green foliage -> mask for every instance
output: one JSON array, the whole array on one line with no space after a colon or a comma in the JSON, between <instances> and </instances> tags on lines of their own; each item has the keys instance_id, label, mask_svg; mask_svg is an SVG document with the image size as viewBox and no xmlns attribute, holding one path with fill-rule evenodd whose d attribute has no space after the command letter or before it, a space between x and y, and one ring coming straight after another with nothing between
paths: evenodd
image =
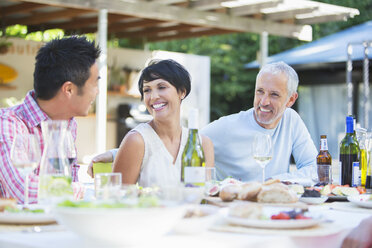
<instances>
[{"instance_id":1,"label":"green foliage","mask_svg":"<svg viewBox=\"0 0 372 248\"><path fill-rule=\"evenodd\" d=\"M111 47L123 47L139 49L144 49L144 43L149 50L165 50L177 52L210 56L211 60L211 120L217 119L221 116L241 111L250 108L253 104L253 100L256 72L248 72L244 69L244 65L256 59L256 54L259 49L259 41L260 37L258 34L244 33L235 33L226 35L212 36L180 40L175 40L163 42L146 43L142 40L138 40L118 39L114 37L109 37L111 41L107 44ZM360 15L350 19L346 22L341 21L312 25L313 29L313 40L316 40L327 35L340 31L344 29L367 21L372 19L372 0L317 0L320 2L328 3L342 6L356 8L360 11ZM16 36L41 41L46 41L57 36L64 36L63 30L56 30L40 32L28 34L26 26L15 25L6 29L6 36ZM304 42L288 38L273 36L269 36L269 56L306 43ZM90 34L91 38L94 39L94 35Z\"/></svg>"},{"instance_id":2,"label":"green foliage","mask_svg":"<svg viewBox=\"0 0 372 248\"><path fill-rule=\"evenodd\" d=\"M244 69L244 65L256 59L256 54L259 49L259 40L260 38L258 34L240 33L234 34L196 38L183 40L152 43L148 44L150 49L165 50L211 56L211 120L217 119L221 116L241 111L250 108L253 104L253 100L256 72L248 72ZM347 7L356 8L360 11L360 15L350 19L346 22L342 21L312 25L313 29L313 40L316 40L327 35L337 32L349 27L368 21L372 19L372 0L355 1L353 0L320 0L320 2L328 3ZM269 55L273 55L306 43L298 40L283 37L269 36Z\"/></svg>"}]
</instances>

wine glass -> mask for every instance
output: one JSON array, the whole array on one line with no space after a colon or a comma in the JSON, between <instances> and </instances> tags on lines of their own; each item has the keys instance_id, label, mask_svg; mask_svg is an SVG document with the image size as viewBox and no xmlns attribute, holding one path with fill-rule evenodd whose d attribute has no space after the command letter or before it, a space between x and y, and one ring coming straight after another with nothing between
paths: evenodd
<instances>
[{"instance_id":1,"label":"wine glass","mask_svg":"<svg viewBox=\"0 0 372 248\"><path fill-rule=\"evenodd\" d=\"M254 140L252 146L252 151L253 157L258 164L259 164L262 169L262 182L266 181L265 180L265 167L267 164L272 158L272 154L273 152L271 136L267 134L262 133L258 133L254 136Z\"/></svg>"},{"instance_id":2,"label":"wine glass","mask_svg":"<svg viewBox=\"0 0 372 248\"><path fill-rule=\"evenodd\" d=\"M24 205L27 206L29 201L28 200L29 193L28 191L29 181L29 177L33 170L37 167L41 157L41 152L39 144L37 135L29 133L27 134L16 134L12 144L11 151L11 159L13 166L17 168L17 169L24 177Z\"/></svg>"},{"instance_id":3,"label":"wine glass","mask_svg":"<svg viewBox=\"0 0 372 248\"><path fill-rule=\"evenodd\" d=\"M76 148L75 147L75 143L71 132L68 128L66 131L64 143L64 148L66 152L66 155L68 159L70 167L72 166L77 158Z\"/></svg>"}]
</instances>

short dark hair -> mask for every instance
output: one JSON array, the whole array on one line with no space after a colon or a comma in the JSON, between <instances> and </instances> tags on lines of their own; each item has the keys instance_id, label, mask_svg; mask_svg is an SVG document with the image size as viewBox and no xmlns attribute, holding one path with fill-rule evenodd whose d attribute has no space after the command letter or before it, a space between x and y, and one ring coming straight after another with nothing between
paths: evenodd
<instances>
[{"instance_id":1,"label":"short dark hair","mask_svg":"<svg viewBox=\"0 0 372 248\"><path fill-rule=\"evenodd\" d=\"M61 38L54 39L46 44L37 52L34 75L34 88L36 97L45 100L49 100L54 97L65 82L70 81L76 85L77 85L80 90L90 76L90 69L100 55L100 50L98 46L96 47L93 41L88 41L86 37L71 36L73 37Z\"/></svg>"},{"instance_id":2,"label":"short dark hair","mask_svg":"<svg viewBox=\"0 0 372 248\"><path fill-rule=\"evenodd\" d=\"M147 67L143 69L138 83L139 90L141 94L141 99L143 99L143 86L144 82L149 82L158 79L163 79L167 81L171 84L176 88L179 93L185 91L186 93L185 97L190 93L191 89L191 82L190 75L186 69L182 65L171 59L166 60L152 60Z\"/></svg>"}]
</instances>

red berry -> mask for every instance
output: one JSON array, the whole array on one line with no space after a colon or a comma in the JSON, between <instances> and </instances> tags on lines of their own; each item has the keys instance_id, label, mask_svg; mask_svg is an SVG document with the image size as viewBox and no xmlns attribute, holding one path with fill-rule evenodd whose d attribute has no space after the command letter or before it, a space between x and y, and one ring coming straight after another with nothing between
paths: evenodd
<instances>
[{"instance_id":1,"label":"red berry","mask_svg":"<svg viewBox=\"0 0 372 248\"><path fill-rule=\"evenodd\" d=\"M301 214L299 214L294 218L298 220L301 219L312 219L309 217L305 216Z\"/></svg>"},{"instance_id":2,"label":"red berry","mask_svg":"<svg viewBox=\"0 0 372 248\"><path fill-rule=\"evenodd\" d=\"M276 215L272 215L271 218L271 219L276 220L289 220L290 218L290 217L287 213L281 212L280 213Z\"/></svg>"}]
</instances>

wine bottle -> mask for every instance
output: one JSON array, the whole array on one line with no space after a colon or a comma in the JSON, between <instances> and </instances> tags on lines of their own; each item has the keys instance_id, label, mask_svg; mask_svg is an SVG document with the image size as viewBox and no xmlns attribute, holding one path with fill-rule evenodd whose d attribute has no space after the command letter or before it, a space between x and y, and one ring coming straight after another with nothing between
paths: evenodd
<instances>
[{"instance_id":1,"label":"wine bottle","mask_svg":"<svg viewBox=\"0 0 372 248\"><path fill-rule=\"evenodd\" d=\"M332 162L332 158L329 152L328 151L327 136L325 135L321 135L320 138L320 150L316 158L317 162L317 170L319 181L319 183L323 183L327 184L332 183L332 172L331 168Z\"/></svg>"},{"instance_id":2,"label":"wine bottle","mask_svg":"<svg viewBox=\"0 0 372 248\"><path fill-rule=\"evenodd\" d=\"M198 132L198 109L191 109L189 113L188 125L189 129L188 140L182 154L182 162L181 177L181 181L187 185L190 184L194 185L199 186L203 185L205 181L205 162L204 153L201 144Z\"/></svg>"},{"instance_id":3,"label":"wine bottle","mask_svg":"<svg viewBox=\"0 0 372 248\"><path fill-rule=\"evenodd\" d=\"M356 130L356 134L360 150L360 178L359 178L361 187L362 185L364 188L366 183L367 169L367 151L366 146L367 134L367 130L364 128L357 128Z\"/></svg>"},{"instance_id":4,"label":"wine bottle","mask_svg":"<svg viewBox=\"0 0 372 248\"><path fill-rule=\"evenodd\" d=\"M360 151L358 143L354 137L354 128L353 117L347 115L346 120L346 135L342 140L340 144L340 157L341 167L340 165L341 171L340 176L342 185L352 185L353 171L353 162L359 162L359 153Z\"/></svg>"}]
</instances>

